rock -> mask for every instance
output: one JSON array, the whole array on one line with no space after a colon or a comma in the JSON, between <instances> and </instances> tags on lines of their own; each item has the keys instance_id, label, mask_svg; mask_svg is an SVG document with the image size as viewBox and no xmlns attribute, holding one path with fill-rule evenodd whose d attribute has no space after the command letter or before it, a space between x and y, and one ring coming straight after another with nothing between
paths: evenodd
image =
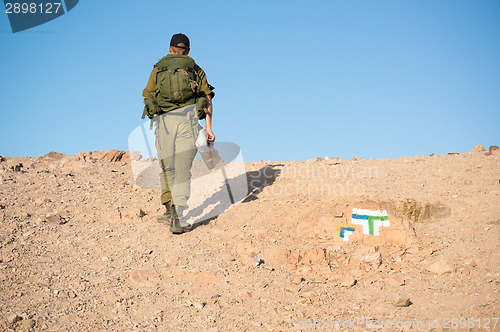
<instances>
[{"instance_id":1,"label":"rock","mask_svg":"<svg viewBox=\"0 0 500 332\"><path fill-rule=\"evenodd\" d=\"M95 159L110 162L114 162L121 161L122 158L125 154L125 152L117 149L110 149L112 150L101 151L97 151L89 152L90 157L95 158Z\"/></svg>"},{"instance_id":2,"label":"rock","mask_svg":"<svg viewBox=\"0 0 500 332\"><path fill-rule=\"evenodd\" d=\"M6 161L6 158L5 157L0 155L0 162L2 162Z\"/></svg>"},{"instance_id":3,"label":"rock","mask_svg":"<svg viewBox=\"0 0 500 332\"><path fill-rule=\"evenodd\" d=\"M491 145L488 150L488 151L492 153L497 150L499 149L499 147L494 145Z\"/></svg>"},{"instance_id":4,"label":"rock","mask_svg":"<svg viewBox=\"0 0 500 332\"><path fill-rule=\"evenodd\" d=\"M292 284L297 284L295 285L302 283L304 280L304 278L300 276L296 276L292 279L291 283L292 281Z\"/></svg>"},{"instance_id":5,"label":"rock","mask_svg":"<svg viewBox=\"0 0 500 332\"><path fill-rule=\"evenodd\" d=\"M352 277L348 277L343 279L340 281L340 286L345 287L351 287L355 285L357 281L353 278Z\"/></svg>"},{"instance_id":6,"label":"rock","mask_svg":"<svg viewBox=\"0 0 500 332\"><path fill-rule=\"evenodd\" d=\"M431 202L422 203L418 202L413 199L409 199L397 202L396 202L395 206L398 212L408 217L411 221L416 222L423 222L430 221L434 219L442 219L451 216L451 209L446 205L440 202L430 203Z\"/></svg>"},{"instance_id":7,"label":"rock","mask_svg":"<svg viewBox=\"0 0 500 332\"><path fill-rule=\"evenodd\" d=\"M142 157L140 151L126 151L123 156L122 156L120 161L122 162L126 162L128 163L132 161L139 161Z\"/></svg>"},{"instance_id":8,"label":"rock","mask_svg":"<svg viewBox=\"0 0 500 332\"><path fill-rule=\"evenodd\" d=\"M63 174L79 173L83 172L84 169L88 167L86 158L84 154L80 153L75 156L66 156L61 159L59 165L59 171Z\"/></svg>"},{"instance_id":9,"label":"rock","mask_svg":"<svg viewBox=\"0 0 500 332\"><path fill-rule=\"evenodd\" d=\"M439 258L427 266L425 269L426 270L430 272L435 273L440 275L446 273L450 273L453 271L453 267L449 264L442 258Z\"/></svg>"},{"instance_id":10,"label":"rock","mask_svg":"<svg viewBox=\"0 0 500 332\"><path fill-rule=\"evenodd\" d=\"M77 297L76 293L72 290L69 290L67 293L68 297L71 298L75 298Z\"/></svg>"},{"instance_id":11,"label":"rock","mask_svg":"<svg viewBox=\"0 0 500 332\"><path fill-rule=\"evenodd\" d=\"M58 214L48 214L47 216L46 214L45 222L46 222L50 224L63 224L67 223L67 220L60 215Z\"/></svg>"},{"instance_id":12,"label":"rock","mask_svg":"<svg viewBox=\"0 0 500 332\"><path fill-rule=\"evenodd\" d=\"M205 303L199 302L197 301L192 304L194 308L198 309L199 310L203 309L205 307Z\"/></svg>"},{"instance_id":13,"label":"rock","mask_svg":"<svg viewBox=\"0 0 500 332\"><path fill-rule=\"evenodd\" d=\"M405 285L405 279L402 275L398 275L391 278L388 278L387 281L388 285L392 287L402 286Z\"/></svg>"},{"instance_id":14,"label":"rock","mask_svg":"<svg viewBox=\"0 0 500 332\"><path fill-rule=\"evenodd\" d=\"M360 279L361 284L368 285L369 285L380 279L378 275L377 274L372 272L365 275Z\"/></svg>"},{"instance_id":15,"label":"rock","mask_svg":"<svg viewBox=\"0 0 500 332\"><path fill-rule=\"evenodd\" d=\"M474 149L470 151L473 153L474 152L483 152L487 150L480 144L479 144L477 145L473 148Z\"/></svg>"},{"instance_id":16,"label":"rock","mask_svg":"<svg viewBox=\"0 0 500 332\"><path fill-rule=\"evenodd\" d=\"M407 307L412 304L412 303L408 297L403 295L398 295L395 300L394 299L393 305L397 307Z\"/></svg>"},{"instance_id":17,"label":"rock","mask_svg":"<svg viewBox=\"0 0 500 332\"><path fill-rule=\"evenodd\" d=\"M10 159L6 161L9 168L10 169L16 172L20 172L24 166L23 165L22 163L15 161L17 160Z\"/></svg>"},{"instance_id":18,"label":"rock","mask_svg":"<svg viewBox=\"0 0 500 332\"><path fill-rule=\"evenodd\" d=\"M255 261L251 258L255 256L255 251L253 247L253 245L251 241L243 241L245 242L241 242L236 245L236 250L238 257L240 261L243 265L255 265Z\"/></svg>"},{"instance_id":19,"label":"rock","mask_svg":"<svg viewBox=\"0 0 500 332\"><path fill-rule=\"evenodd\" d=\"M155 271L151 269L143 269L139 270L136 270L132 272L129 278L129 281L133 284L144 284L148 282L154 284L158 284L161 280L161 276Z\"/></svg>"},{"instance_id":20,"label":"rock","mask_svg":"<svg viewBox=\"0 0 500 332\"><path fill-rule=\"evenodd\" d=\"M387 242L393 242L407 245L413 243L416 238L415 231L411 222L407 216L396 212L391 206L391 204L386 202L359 201L357 202L352 202L350 206L357 206L366 209L379 210L387 212L389 221L382 226L376 226L375 235L368 233L368 227L359 223L351 223L351 217L353 212L353 208L341 208L333 206L331 209L323 209L317 212L313 212L303 219L297 224L297 235L305 240L308 238L317 238L321 240L332 240L338 243L355 242L355 241L366 244L375 244Z\"/></svg>"},{"instance_id":21,"label":"rock","mask_svg":"<svg viewBox=\"0 0 500 332\"><path fill-rule=\"evenodd\" d=\"M27 319L22 321L21 325L24 330L30 330L34 328L35 324L35 320L31 319Z\"/></svg>"},{"instance_id":22,"label":"rock","mask_svg":"<svg viewBox=\"0 0 500 332\"><path fill-rule=\"evenodd\" d=\"M435 251L433 248L425 248L421 250L417 253L420 255L423 256L428 256L432 255Z\"/></svg>"},{"instance_id":23,"label":"rock","mask_svg":"<svg viewBox=\"0 0 500 332\"><path fill-rule=\"evenodd\" d=\"M64 154L52 151L42 157L42 159L44 159L48 161L58 161L67 156Z\"/></svg>"},{"instance_id":24,"label":"rock","mask_svg":"<svg viewBox=\"0 0 500 332\"><path fill-rule=\"evenodd\" d=\"M10 314L7 318L7 319L10 324L14 324L18 322L19 321L23 320L23 317L20 316L14 313L12 314Z\"/></svg>"},{"instance_id":25,"label":"rock","mask_svg":"<svg viewBox=\"0 0 500 332\"><path fill-rule=\"evenodd\" d=\"M362 258L362 262L365 264L370 266L371 267L375 268L381 265L382 261L381 255L380 252L376 252L367 255Z\"/></svg>"}]
</instances>

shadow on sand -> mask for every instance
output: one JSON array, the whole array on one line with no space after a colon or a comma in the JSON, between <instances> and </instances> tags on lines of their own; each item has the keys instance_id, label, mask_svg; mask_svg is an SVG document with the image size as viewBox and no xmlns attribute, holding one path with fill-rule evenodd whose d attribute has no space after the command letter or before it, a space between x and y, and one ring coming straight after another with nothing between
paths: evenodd
<instances>
[{"instance_id":1,"label":"shadow on sand","mask_svg":"<svg viewBox=\"0 0 500 332\"><path fill-rule=\"evenodd\" d=\"M256 171L252 171L241 174L234 178L229 179L225 178L225 183L218 188L213 195L208 198L200 205L189 211L185 217L186 221L194 217L194 221L191 222L195 228L201 225L205 225L209 223L232 206L239 203L245 203L259 199L259 195L265 187L272 185L282 171L276 167L283 166L282 164L276 164L272 165L268 165ZM240 198L234 196L231 184L238 184L243 182L247 184L245 194ZM208 208L209 212L207 213Z\"/></svg>"}]
</instances>

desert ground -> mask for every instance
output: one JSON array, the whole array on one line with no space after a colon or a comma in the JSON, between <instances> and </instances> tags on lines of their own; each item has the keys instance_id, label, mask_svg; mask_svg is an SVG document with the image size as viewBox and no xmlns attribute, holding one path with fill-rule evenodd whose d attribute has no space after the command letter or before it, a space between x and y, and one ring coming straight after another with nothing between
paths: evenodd
<instances>
[{"instance_id":1,"label":"desert ground","mask_svg":"<svg viewBox=\"0 0 500 332\"><path fill-rule=\"evenodd\" d=\"M304 161L276 161L236 162L225 166L231 178L231 167L244 170L237 175L244 185L244 194L233 197L230 204L219 204L218 199L223 191L236 189L198 177L190 212L195 228L189 233L174 235L155 218L164 211L159 200L159 189L146 188L136 183L131 163L140 159L135 155L116 150L87 152L72 156L53 152L41 157L0 157L0 331L291 331L295 330L396 331L500 331L500 150L478 146L468 153L404 157L392 159L343 159L323 157ZM353 209L386 211L390 224L374 229L375 234L366 234L364 226L354 223ZM197 217L211 209L212 214L203 220ZM203 169L202 161L196 161L195 167ZM205 169L202 174L216 174Z\"/></svg>"}]
</instances>

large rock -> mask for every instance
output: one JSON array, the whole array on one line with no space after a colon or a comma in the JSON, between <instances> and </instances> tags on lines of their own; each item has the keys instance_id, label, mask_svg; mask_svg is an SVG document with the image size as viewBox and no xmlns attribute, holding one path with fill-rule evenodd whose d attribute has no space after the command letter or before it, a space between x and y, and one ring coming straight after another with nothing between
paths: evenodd
<instances>
[{"instance_id":1,"label":"large rock","mask_svg":"<svg viewBox=\"0 0 500 332\"><path fill-rule=\"evenodd\" d=\"M43 156L42 158L47 161L58 161L66 157L66 155L58 152L52 151Z\"/></svg>"},{"instance_id":2,"label":"large rock","mask_svg":"<svg viewBox=\"0 0 500 332\"><path fill-rule=\"evenodd\" d=\"M45 168L49 170L53 170L58 169L62 174L79 173L90 167L89 163L93 160L100 160L108 162L129 162L132 160L140 160L142 157L139 151L123 151L116 149L110 149L112 150L99 151L83 152L70 156L60 153L52 151L43 156L38 158L39 163L41 168Z\"/></svg>"},{"instance_id":3,"label":"large rock","mask_svg":"<svg viewBox=\"0 0 500 332\"><path fill-rule=\"evenodd\" d=\"M83 153L78 153L77 155L73 156L66 156L61 159L59 166L59 171L64 174L75 173L79 173L83 171L84 169L88 167L87 162L87 156Z\"/></svg>"},{"instance_id":4,"label":"large rock","mask_svg":"<svg viewBox=\"0 0 500 332\"><path fill-rule=\"evenodd\" d=\"M453 266L451 265L441 257L432 262L431 264L427 265L425 269L430 272L437 274L441 274L450 273L453 271Z\"/></svg>"},{"instance_id":5,"label":"large rock","mask_svg":"<svg viewBox=\"0 0 500 332\"><path fill-rule=\"evenodd\" d=\"M355 241L366 244L374 244L388 242L409 245L416 240L416 234L412 224L408 217L395 211L388 203L365 202L350 202L348 206L341 209L332 207L330 211L325 211L314 213L299 222L297 229L297 236L301 238L309 240L332 241L339 243L351 241ZM377 221L370 223L366 219L366 225L358 220L352 221L353 208L357 208L373 210L386 211L388 220L383 222Z\"/></svg>"},{"instance_id":6,"label":"large rock","mask_svg":"<svg viewBox=\"0 0 500 332\"><path fill-rule=\"evenodd\" d=\"M138 151L126 151L121 158L120 162L126 162L128 163L132 161L137 161L141 159L142 157L141 153Z\"/></svg>"},{"instance_id":7,"label":"large rock","mask_svg":"<svg viewBox=\"0 0 500 332\"><path fill-rule=\"evenodd\" d=\"M480 144L479 144L475 146L471 152L483 152L487 150Z\"/></svg>"},{"instance_id":8,"label":"large rock","mask_svg":"<svg viewBox=\"0 0 500 332\"><path fill-rule=\"evenodd\" d=\"M89 152L90 157L96 159L104 161L112 162L121 161L122 157L125 155L125 151L123 151L116 149L110 149L112 150L101 151L97 151Z\"/></svg>"},{"instance_id":9,"label":"large rock","mask_svg":"<svg viewBox=\"0 0 500 332\"><path fill-rule=\"evenodd\" d=\"M44 220L46 222L50 224L63 224L67 223L67 219L58 214L48 214Z\"/></svg>"},{"instance_id":10,"label":"large rock","mask_svg":"<svg viewBox=\"0 0 500 332\"><path fill-rule=\"evenodd\" d=\"M451 216L451 209L443 203L439 202L432 203L430 202L418 202L413 199L407 199L400 201L394 202L393 205L398 212L408 217L411 221L416 222L423 222L446 218Z\"/></svg>"},{"instance_id":11,"label":"large rock","mask_svg":"<svg viewBox=\"0 0 500 332\"><path fill-rule=\"evenodd\" d=\"M24 165L16 159L8 159L7 162L7 167L16 172L21 172Z\"/></svg>"}]
</instances>

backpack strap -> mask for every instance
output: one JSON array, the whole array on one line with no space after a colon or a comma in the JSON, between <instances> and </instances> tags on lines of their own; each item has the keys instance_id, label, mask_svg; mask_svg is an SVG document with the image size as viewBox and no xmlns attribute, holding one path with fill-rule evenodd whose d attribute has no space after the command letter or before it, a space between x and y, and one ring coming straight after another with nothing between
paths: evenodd
<instances>
[{"instance_id":1,"label":"backpack strap","mask_svg":"<svg viewBox=\"0 0 500 332\"><path fill-rule=\"evenodd\" d=\"M157 74L164 71L168 70L170 68L166 67L160 68L158 66L158 69Z\"/></svg>"}]
</instances>

